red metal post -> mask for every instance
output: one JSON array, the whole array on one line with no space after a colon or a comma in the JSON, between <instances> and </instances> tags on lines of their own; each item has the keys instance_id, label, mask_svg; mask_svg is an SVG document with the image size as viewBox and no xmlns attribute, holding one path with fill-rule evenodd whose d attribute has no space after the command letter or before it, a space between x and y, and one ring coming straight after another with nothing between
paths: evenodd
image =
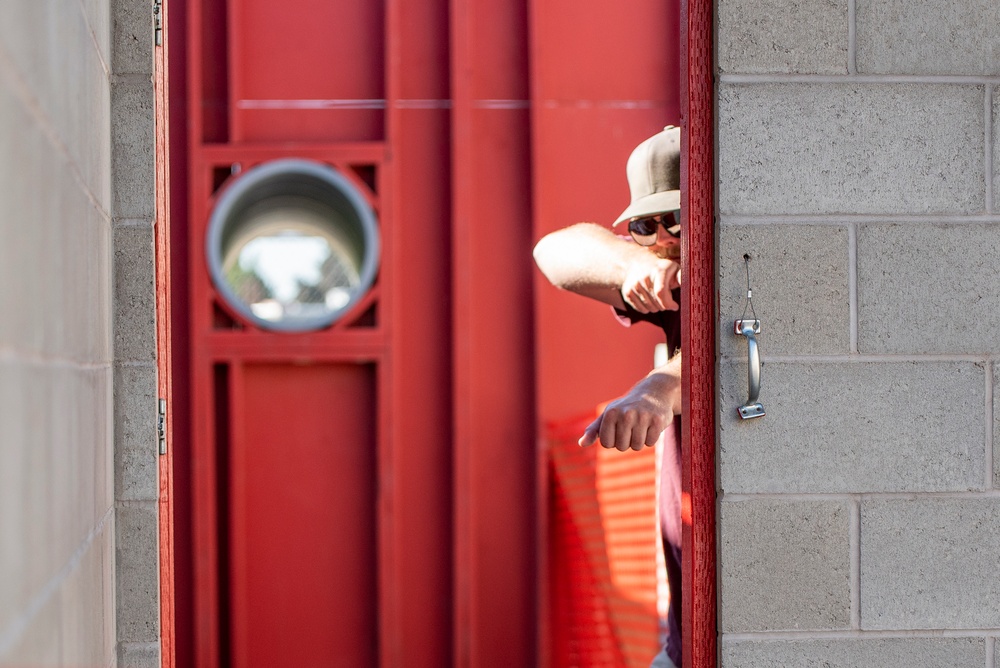
<instances>
[{"instance_id":1,"label":"red metal post","mask_svg":"<svg viewBox=\"0 0 1000 668\"><path fill-rule=\"evenodd\" d=\"M383 543L392 554L390 564L382 568L382 666L433 668L450 665L453 633L452 602L453 592L452 458L454 449L451 396L452 368L451 302L450 119L448 64L448 0L393 0L386 4L386 171L392 178L383 189L384 215L396 221L383 258L391 273L392 300L386 312L390 347L383 381L389 394L379 423L386 432L385 465L391 466L391 486L383 499L389 523Z\"/></svg>"},{"instance_id":2,"label":"red metal post","mask_svg":"<svg viewBox=\"0 0 1000 668\"><path fill-rule=\"evenodd\" d=\"M682 180L684 228L687 232L682 240L682 262L685 268L682 299L685 309L682 330L682 347L684 351L683 410L686 417L682 434L684 507L683 558L684 602L683 610L684 668L713 668L717 661L716 595L715 388L715 336L717 317L714 240L714 188L712 44L712 0L684 0L683 100L685 105L682 141Z\"/></svg>"},{"instance_id":3,"label":"red metal post","mask_svg":"<svg viewBox=\"0 0 1000 668\"><path fill-rule=\"evenodd\" d=\"M452 157L452 230L454 378L455 612L454 666L529 666L535 662L535 535L534 403L532 394L531 225L527 41L527 16L521 3L453 0L451 5Z\"/></svg>"},{"instance_id":4,"label":"red metal post","mask_svg":"<svg viewBox=\"0 0 1000 668\"><path fill-rule=\"evenodd\" d=\"M161 7L161 30L159 44L154 53L154 72L156 131L156 218L155 222L157 347L158 397L163 400L161 407L161 454L158 460L159 470L159 526L161 667L174 668L176 659L175 600L174 498L173 485L174 460L173 443L173 416L171 411L172 379L171 253L170 200L170 125L168 121L170 110L168 81L169 45L169 29L168 7Z\"/></svg>"}]
</instances>

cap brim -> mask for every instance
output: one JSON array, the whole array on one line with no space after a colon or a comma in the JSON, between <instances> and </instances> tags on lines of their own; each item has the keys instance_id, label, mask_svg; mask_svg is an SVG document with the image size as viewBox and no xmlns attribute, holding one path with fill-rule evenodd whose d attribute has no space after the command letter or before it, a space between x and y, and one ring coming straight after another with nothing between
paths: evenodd
<instances>
[{"instance_id":1,"label":"cap brim","mask_svg":"<svg viewBox=\"0 0 1000 668\"><path fill-rule=\"evenodd\" d=\"M669 211L680 210L681 196L680 190L672 190L653 193L633 202L614 222L612 226L616 226L625 221L639 217L649 216Z\"/></svg>"}]
</instances>

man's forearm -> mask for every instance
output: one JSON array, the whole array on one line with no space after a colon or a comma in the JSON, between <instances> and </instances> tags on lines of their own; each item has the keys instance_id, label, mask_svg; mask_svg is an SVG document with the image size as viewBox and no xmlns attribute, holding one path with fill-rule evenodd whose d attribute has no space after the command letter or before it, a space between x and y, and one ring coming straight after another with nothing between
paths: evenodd
<instances>
[{"instance_id":1,"label":"man's forearm","mask_svg":"<svg viewBox=\"0 0 1000 668\"><path fill-rule=\"evenodd\" d=\"M640 384L649 387L648 391L653 392L662 397L665 404L671 407L672 415L680 415L681 409L682 353L678 352L664 364L653 369Z\"/></svg>"},{"instance_id":2,"label":"man's forearm","mask_svg":"<svg viewBox=\"0 0 1000 668\"><path fill-rule=\"evenodd\" d=\"M534 250L534 257L539 268L553 285L609 304L622 309L625 304L621 291L629 267L637 263L650 263L650 253L645 249L620 238L605 228L592 223L581 223L551 233L539 241Z\"/></svg>"}]
</instances>

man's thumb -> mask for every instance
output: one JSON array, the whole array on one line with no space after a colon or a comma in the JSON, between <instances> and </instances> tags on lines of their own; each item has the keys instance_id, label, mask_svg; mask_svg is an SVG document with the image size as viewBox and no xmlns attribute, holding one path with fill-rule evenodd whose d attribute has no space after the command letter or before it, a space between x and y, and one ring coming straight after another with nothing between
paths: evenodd
<instances>
[{"instance_id":1,"label":"man's thumb","mask_svg":"<svg viewBox=\"0 0 1000 668\"><path fill-rule=\"evenodd\" d=\"M601 422L603 416L601 416L596 419L588 426L577 443L582 447L592 446L598 439Z\"/></svg>"}]
</instances>

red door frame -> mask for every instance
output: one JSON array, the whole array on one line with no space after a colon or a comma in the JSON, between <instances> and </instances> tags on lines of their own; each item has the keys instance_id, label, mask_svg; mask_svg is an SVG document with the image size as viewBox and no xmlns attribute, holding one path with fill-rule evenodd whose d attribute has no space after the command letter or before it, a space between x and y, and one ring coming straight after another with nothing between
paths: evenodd
<instances>
[{"instance_id":1,"label":"red door frame","mask_svg":"<svg viewBox=\"0 0 1000 668\"><path fill-rule=\"evenodd\" d=\"M685 232L681 246L684 281L682 288L682 345L684 356L682 448L683 463L683 538L682 567L684 590L682 615L684 648L683 668L713 668L717 665L716 508L715 454L716 450L715 337L718 307L715 282L714 155L712 0L682 0L682 108L682 214Z\"/></svg>"},{"instance_id":2,"label":"red door frame","mask_svg":"<svg viewBox=\"0 0 1000 668\"><path fill-rule=\"evenodd\" d=\"M686 303L692 305L685 317L684 349L702 352L686 358L684 451L686 460L685 479L691 522L685 535L685 646L692 649L685 654L685 666L716 666L715 493L714 466L715 438L715 358L714 339L716 306L714 253L712 119L713 90L711 48L712 0L687 0L682 3L684 20L682 122L686 129L683 172L687 236L682 246L688 279L684 286ZM169 152L167 126L183 129L185 109L169 109L165 74L170 71L170 85L184 85L187 54L174 55L167 66L168 47L167 16L177 14L183 22L186 8L164 2L163 48L157 50L157 89L158 143L157 276L161 393L168 398L168 443L174 446L173 429L185 417L177 412L176 392L183 394L186 381L185 369L174 369L174 387L171 383L169 357L187 344L179 340L171 352L170 322L183 330L185 295L178 294L178 267L182 274L187 261L170 246L170 201L186 200L184 188L168 182L167 160L185 163L186 143L183 131L174 134L174 155ZM168 447L168 455L161 459L161 546L162 666L175 664L173 612L176 603L190 612L190 593L173 590L175 568L180 568L181 582L190 577L191 565L172 551L175 501L171 494L174 447ZM468 584L461 581L471 564L457 570L457 599L469 595ZM388 12L395 31L402 31L399 3L390 3ZM539 637L538 656L544 656L545 640ZM395 71L402 71L399 57L391 57ZM175 35L185 42L185 25ZM185 220L172 231L183 233ZM544 586L538 586L539 597L545 592ZM456 660L462 655L456 643ZM182 517L187 503L181 500ZM184 552L184 536L178 549ZM169 111L171 123L163 121ZM183 308L170 310L170 303Z\"/></svg>"},{"instance_id":3,"label":"red door frame","mask_svg":"<svg viewBox=\"0 0 1000 668\"><path fill-rule=\"evenodd\" d=\"M158 398L162 399L160 431L161 447L158 463L158 500L161 667L173 668L176 659L174 546L173 423L171 411L172 383L172 332L170 239L171 235L170 195L171 191L170 170L171 147L170 142L168 67L169 55L166 37L168 22L166 15L167 7L161 7L159 15L160 31L154 53L154 82L156 209L154 226L155 260L157 373Z\"/></svg>"}]
</instances>

